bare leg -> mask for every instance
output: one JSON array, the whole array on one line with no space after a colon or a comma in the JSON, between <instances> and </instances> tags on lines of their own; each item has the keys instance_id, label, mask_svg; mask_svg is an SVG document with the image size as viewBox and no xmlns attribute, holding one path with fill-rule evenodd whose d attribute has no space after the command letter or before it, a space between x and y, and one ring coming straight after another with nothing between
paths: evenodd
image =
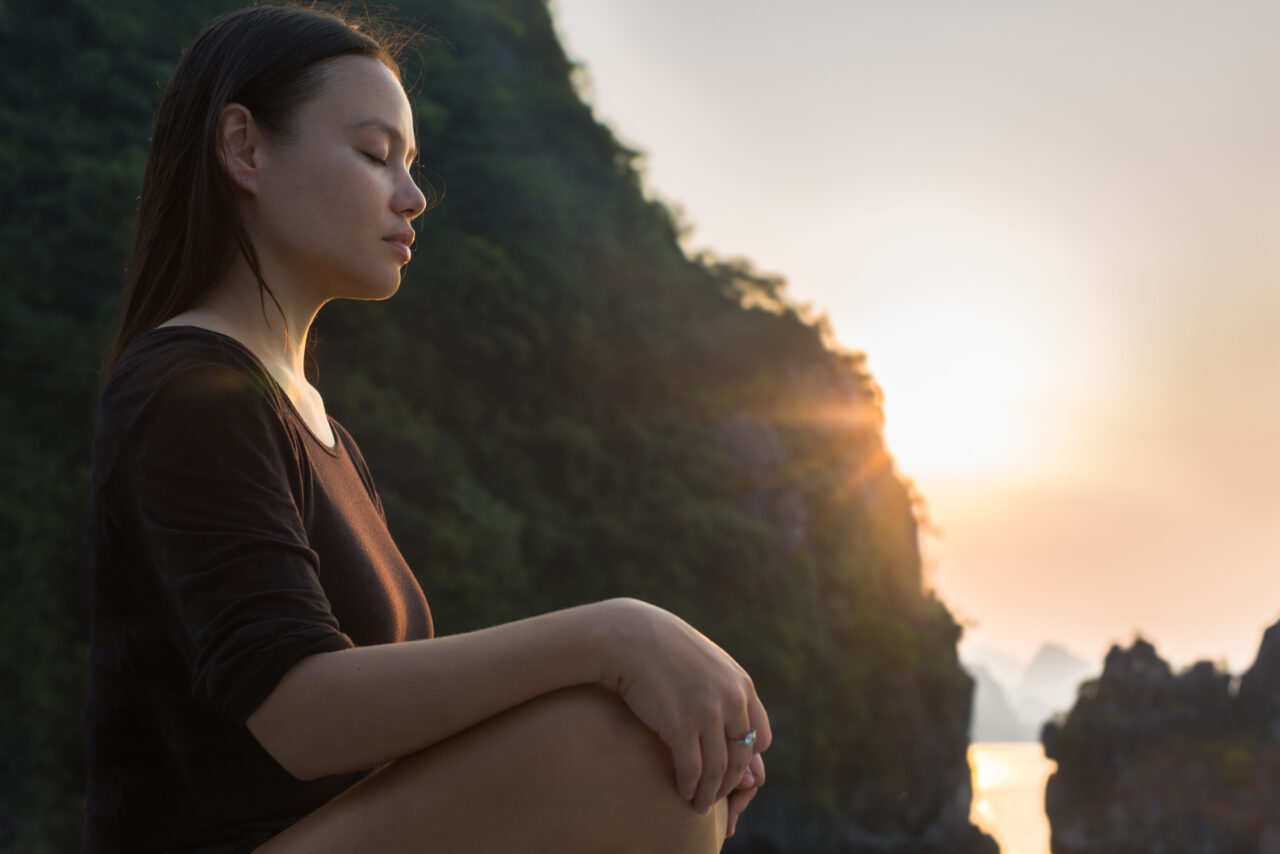
<instances>
[{"instance_id":1,"label":"bare leg","mask_svg":"<svg viewBox=\"0 0 1280 854\"><path fill-rule=\"evenodd\" d=\"M704 817L677 793L671 755L665 744L637 719L615 692L601 686L581 686L548 694L496 716L434 746L391 763L257 849L256 854L356 854L360 852L446 854L505 852L512 854L715 854L723 845L728 805L723 799Z\"/></svg>"}]
</instances>

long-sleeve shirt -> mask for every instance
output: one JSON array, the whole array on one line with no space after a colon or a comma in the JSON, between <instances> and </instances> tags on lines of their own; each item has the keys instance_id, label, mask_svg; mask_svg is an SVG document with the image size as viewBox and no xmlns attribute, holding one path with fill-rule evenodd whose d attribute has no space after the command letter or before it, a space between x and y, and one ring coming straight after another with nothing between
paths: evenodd
<instances>
[{"instance_id":1,"label":"long-sleeve shirt","mask_svg":"<svg viewBox=\"0 0 1280 854\"><path fill-rule=\"evenodd\" d=\"M235 339L195 326L157 328L140 336L120 357L100 397L93 451L91 515L88 531L91 619L88 684L84 715L88 772L84 852L248 852L368 775L373 769L302 782L285 771L247 730L246 721L292 665L315 653L432 637L433 624L425 596L388 532L383 507L357 443L335 419L329 418L336 444L330 448L317 437L258 359Z\"/></svg>"}]
</instances>

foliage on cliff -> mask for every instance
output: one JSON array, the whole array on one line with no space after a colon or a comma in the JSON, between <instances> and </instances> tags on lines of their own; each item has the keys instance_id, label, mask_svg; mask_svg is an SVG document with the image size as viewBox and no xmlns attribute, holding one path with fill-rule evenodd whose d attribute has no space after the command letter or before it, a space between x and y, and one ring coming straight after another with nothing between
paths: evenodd
<instances>
[{"instance_id":1,"label":"foliage on cliff","mask_svg":"<svg viewBox=\"0 0 1280 854\"><path fill-rule=\"evenodd\" d=\"M1280 849L1280 826L1275 805L1280 804L1280 623L1267 631L1256 661L1233 692L1231 675L1205 660L1176 675L1148 641L1139 639L1128 649L1112 647L1100 678L1082 685L1075 705L1063 720L1048 722L1041 733L1047 756L1059 764L1046 790L1046 810L1051 821L1054 851L1063 854L1142 854L1155 850L1178 854L1249 854Z\"/></svg>"},{"instance_id":2,"label":"foliage on cliff","mask_svg":"<svg viewBox=\"0 0 1280 854\"><path fill-rule=\"evenodd\" d=\"M408 68L424 173L445 198L421 220L418 250L398 295L386 304L340 304L322 312L316 328L318 376L330 412L352 430L371 464L398 544L421 581L443 635L611 595L636 595L679 613L727 649L752 673L775 723L768 784L742 825L775 830L774 839L830 840L850 825L884 837L956 834L968 827L965 748L971 687L954 656L960 630L941 602L922 592L911 500L881 444L879 392L857 354L834 352L818 325L786 302L782 279L758 273L746 260L685 255L678 214L644 194L639 154L620 145L582 101L542 0L422 0L400 3L400 15L440 34ZM116 311L153 108L183 45L211 18L238 5L220 2L22 0L0 4L0 248L7 272L3 282L0 478L0 680L6 699L0 706L0 849L69 851L78 837L83 791L80 721L88 630L84 530L98 367Z\"/></svg>"}]
</instances>

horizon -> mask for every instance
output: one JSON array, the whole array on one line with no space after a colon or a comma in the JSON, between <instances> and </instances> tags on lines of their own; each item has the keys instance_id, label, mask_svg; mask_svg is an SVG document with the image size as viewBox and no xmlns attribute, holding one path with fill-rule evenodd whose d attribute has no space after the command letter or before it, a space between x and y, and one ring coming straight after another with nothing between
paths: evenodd
<instances>
[{"instance_id":1,"label":"horizon","mask_svg":"<svg viewBox=\"0 0 1280 854\"><path fill-rule=\"evenodd\" d=\"M1074 659L1097 664L1100 672L1106 656L1112 648L1130 649L1138 640L1145 640L1153 645L1158 656L1169 664L1175 674L1189 669L1198 663L1207 661L1235 676L1241 675L1253 665L1267 626L1263 628L1258 635L1259 642L1252 657L1241 666L1236 665L1224 656L1176 659L1163 650L1159 641L1142 632L1135 631L1126 639L1118 637L1102 645L1096 653L1077 650L1071 644L1047 638L1021 650L1011 650L991 644L967 643L964 637L958 645L958 654L963 664L982 657L1001 657L1016 663L1023 668L1028 667L1047 650L1060 650Z\"/></svg>"}]
</instances>

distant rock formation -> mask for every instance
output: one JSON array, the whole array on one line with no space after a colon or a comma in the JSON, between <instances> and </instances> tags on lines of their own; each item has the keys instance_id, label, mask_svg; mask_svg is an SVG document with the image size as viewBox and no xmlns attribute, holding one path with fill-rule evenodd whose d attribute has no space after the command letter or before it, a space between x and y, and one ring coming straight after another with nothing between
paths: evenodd
<instances>
[{"instance_id":1,"label":"distant rock formation","mask_svg":"<svg viewBox=\"0 0 1280 854\"><path fill-rule=\"evenodd\" d=\"M1045 643L1027 665L1007 655L989 650L976 652L966 656L965 668L975 678L972 736L973 742L1035 742L1041 725L1053 715L1064 712L1073 702L1080 683L1097 672L1097 664L1076 656L1059 645Z\"/></svg>"},{"instance_id":2,"label":"distant rock formation","mask_svg":"<svg viewBox=\"0 0 1280 854\"><path fill-rule=\"evenodd\" d=\"M1080 683L1097 674L1097 660L1089 661L1078 657L1059 645L1046 642L1039 650L1025 670L1013 693L1015 707L1023 719L1033 722L1036 729L1052 716L1069 709L1074 700Z\"/></svg>"},{"instance_id":3,"label":"distant rock formation","mask_svg":"<svg viewBox=\"0 0 1280 854\"><path fill-rule=\"evenodd\" d=\"M972 741L976 743L987 742L1027 742L1036 740L1036 727L1019 718L1000 684L983 666L969 667L975 682L973 709Z\"/></svg>"},{"instance_id":4,"label":"distant rock formation","mask_svg":"<svg viewBox=\"0 0 1280 854\"><path fill-rule=\"evenodd\" d=\"M1101 678L1082 685L1075 705L1066 717L1046 724L1041 735L1047 756L1059 764L1046 789L1046 810L1052 827L1052 850L1057 854L1250 854L1280 851L1280 623L1267 630L1258 658L1233 695L1231 675L1205 660L1176 675L1148 641L1138 639L1127 649L1116 646L1109 651Z\"/></svg>"}]
</instances>

